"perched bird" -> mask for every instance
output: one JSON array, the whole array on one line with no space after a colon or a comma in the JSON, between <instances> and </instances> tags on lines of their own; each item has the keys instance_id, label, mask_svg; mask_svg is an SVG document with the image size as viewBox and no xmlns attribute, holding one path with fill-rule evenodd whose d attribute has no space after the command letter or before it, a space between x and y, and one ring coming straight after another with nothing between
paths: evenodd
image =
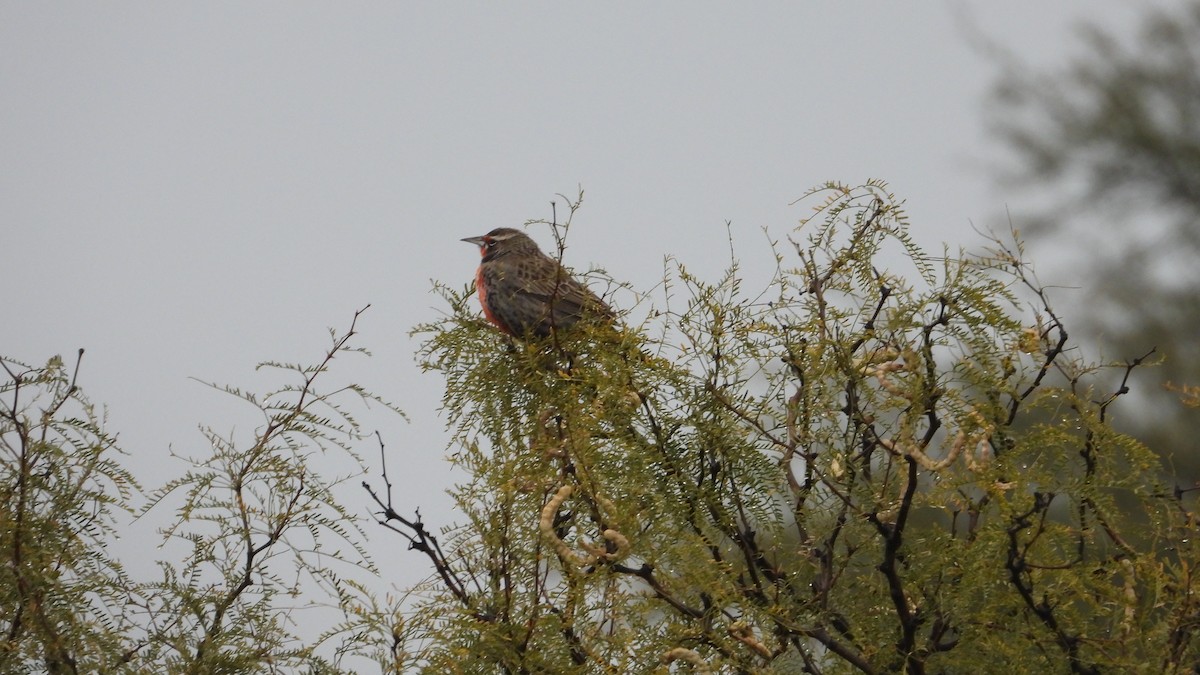
<instances>
[{"instance_id":1,"label":"perched bird","mask_svg":"<svg viewBox=\"0 0 1200 675\"><path fill-rule=\"evenodd\" d=\"M506 334L518 337L546 337L556 330L568 329L582 319L612 320L615 316L611 308L592 292L574 278L553 258L543 253L532 239L521 231L510 228L497 228L484 235L461 240L478 246L482 257L476 278L476 287L485 317Z\"/></svg>"}]
</instances>

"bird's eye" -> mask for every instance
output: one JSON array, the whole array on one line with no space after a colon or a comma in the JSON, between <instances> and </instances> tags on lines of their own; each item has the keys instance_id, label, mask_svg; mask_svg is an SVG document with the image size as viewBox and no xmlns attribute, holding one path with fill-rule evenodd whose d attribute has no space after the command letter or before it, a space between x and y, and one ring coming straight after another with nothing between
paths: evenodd
<instances>
[{"instance_id":1,"label":"bird's eye","mask_svg":"<svg viewBox=\"0 0 1200 675\"><path fill-rule=\"evenodd\" d=\"M488 239L486 240L485 241L485 246L489 249L495 248L496 244L497 246L497 240Z\"/></svg>"}]
</instances>

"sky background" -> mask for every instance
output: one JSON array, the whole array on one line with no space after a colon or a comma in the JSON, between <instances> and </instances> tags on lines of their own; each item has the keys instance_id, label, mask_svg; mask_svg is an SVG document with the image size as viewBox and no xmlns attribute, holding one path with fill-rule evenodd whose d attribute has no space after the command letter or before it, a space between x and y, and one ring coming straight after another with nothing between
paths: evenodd
<instances>
[{"instance_id":1,"label":"sky background","mask_svg":"<svg viewBox=\"0 0 1200 675\"><path fill-rule=\"evenodd\" d=\"M246 407L189 377L256 390L276 381L253 369L260 360L316 362L329 344L328 328L347 328L354 311L368 304L357 343L375 353L372 359L343 363L330 382L354 379L406 410L410 424L376 410L361 420L387 440L399 508L421 507L431 525L453 521L443 490L457 478L444 458L449 437L437 412L442 383L415 366L413 325L436 318L443 305L430 291L432 279L458 287L470 281L479 255L459 239L550 215L550 200L584 187L585 203L572 228L565 262L580 269L596 265L638 289L654 286L670 253L703 277L715 278L728 261L727 220L740 255L764 255L763 226L782 236L808 211L792 202L818 183L883 178L906 203L916 240L934 252L983 243L971 226L1003 226L1000 215L1021 197L998 187L987 167L1004 154L986 130L987 94L1000 68L981 51L975 30L1036 67L1052 67L1077 50L1072 25L1085 18L1127 36L1146 3L1114 0L697 4L196 3L0 3L0 241L6 290L0 303L0 354L34 364L87 348L80 379L91 399L108 407L108 423L144 484L152 489L186 469L169 453L205 454L199 423L248 437L257 421ZM428 574L425 559L373 529L373 549L401 587ZM344 501L368 513L366 495L352 492ZM152 558L151 539L139 537L135 546ZM543 227L530 232L546 246L551 240Z\"/></svg>"}]
</instances>

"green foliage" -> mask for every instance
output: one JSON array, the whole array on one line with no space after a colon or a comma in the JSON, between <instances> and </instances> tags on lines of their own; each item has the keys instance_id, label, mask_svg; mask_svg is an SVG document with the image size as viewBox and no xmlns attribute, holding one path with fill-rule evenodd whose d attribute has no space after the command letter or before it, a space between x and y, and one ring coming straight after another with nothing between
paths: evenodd
<instances>
[{"instance_id":1,"label":"green foliage","mask_svg":"<svg viewBox=\"0 0 1200 675\"><path fill-rule=\"evenodd\" d=\"M302 623L306 602L296 603L308 588L328 588L338 595L346 592L340 575L369 560L360 543L364 537L354 518L337 500L333 489L351 476L325 476L313 466L317 457L338 452L360 473L361 463L352 446L364 437L343 399L383 402L352 384L324 393L315 384L339 354L361 350L347 346L355 333L354 325L343 335L331 331L332 347L317 365L266 363L259 367L294 373L298 380L260 398L228 387L217 387L259 409L264 421L247 447L206 427L203 431L212 448L208 454L187 460L192 469L155 492L148 509L174 494L183 494L172 525L163 532L167 538L183 542L192 549L182 563L161 562L163 580L149 585L150 599L145 611L153 617L172 617L154 630L146 655L184 673L282 672L302 667L325 669L333 667L316 656L315 645L291 633L290 622Z\"/></svg>"},{"instance_id":2,"label":"green foliage","mask_svg":"<svg viewBox=\"0 0 1200 675\"><path fill-rule=\"evenodd\" d=\"M1190 638L1193 609L1179 590L1191 583L1190 510L1152 481L1153 456L1142 445L1112 430L1105 415L1118 396L1093 389L1097 368L1069 359L1066 330L1014 247L997 239L987 256L928 257L907 237L905 215L884 184L874 181L858 188L829 184L809 195L816 213L774 248L777 268L767 289L746 292L736 262L716 282L706 282L676 262L663 304L638 328L589 328L542 342L514 342L485 325L470 304L471 289L439 288L452 310L444 320L423 327L422 366L446 377L444 409L453 438L452 461L469 477L452 491L464 520L438 538L388 507L382 516L432 560L438 576L419 592L410 655L427 672L667 672L690 667L705 672L982 672L997 664L1022 672L1189 669L1198 656Z\"/></svg>"},{"instance_id":3,"label":"green foliage","mask_svg":"<svg viewBox=\"0 0 1200 675\"><path fill-rule=\"evenodd\" d=\"M0 360L8 379L0 386L0 536L0 673L33 673L114 672L129 656L118 637L131 626L120 610L132 585L121 565L105 551L105 544L115 533L119 515L129 511L130 498L140 489L130 474L119 465L114 439L105 433L103 417L81 392L59 356L39 368L7 359Z\"/></svg>"},{"instance_id":4,"label":"green foliage","mask_svg":"<svg viewBox=\"0 0 1200 675\"><path fill-rule=\"evenodd\" d=\"M117 461L115 443L57 357L42 369L2 360L9 379L0 388L1 495L0 563L0 672L181 673L354 672L349 656L374 656L375 641L362 629L389 630L379 601L362 593L364 579L375 579L355 517L336 499L335 488L348 479L320 469L327 455L360 474L362 465L353 448L364 437L348 406L357 400L391 406L354 385L322 390L334 357L362 351L350 345L355 324L344 334L333 333L330 351L314 366L268 363L262 367L292 374L297 379L264 396L218 387L261 411L263 422L247 443L203 428L210 450L187 459L190 469L154 492L141 514L174 508L174 517L163 531L165 551L184 551L181 559L160 559L161 579L149 582L129 578L105 548L118 533L118 513L130 514L137 485ZM325 595L346 618L340 626L314 612ZM332 625L323 635L313 630L314 618ZM374 603L370 623L360 617Z\"/></svg>"}]
</instances>

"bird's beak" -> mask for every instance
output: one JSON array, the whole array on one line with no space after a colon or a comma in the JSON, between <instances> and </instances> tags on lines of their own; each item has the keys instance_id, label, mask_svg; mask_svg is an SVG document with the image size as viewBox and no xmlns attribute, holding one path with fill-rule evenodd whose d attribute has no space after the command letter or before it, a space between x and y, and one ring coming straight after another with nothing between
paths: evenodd
<instances>
[{"instance_id":1,"label":"bird's beak","mask_svg":"<svg viewBox=\"0 0 1200 675\"><path fill-rule=\"evenodd\" d=\"M471 237L460 239L464 242L470 243L477 246L482 246L484 243L484 239L481 235L476 237Z\"/></svg>"}]
</instances>

